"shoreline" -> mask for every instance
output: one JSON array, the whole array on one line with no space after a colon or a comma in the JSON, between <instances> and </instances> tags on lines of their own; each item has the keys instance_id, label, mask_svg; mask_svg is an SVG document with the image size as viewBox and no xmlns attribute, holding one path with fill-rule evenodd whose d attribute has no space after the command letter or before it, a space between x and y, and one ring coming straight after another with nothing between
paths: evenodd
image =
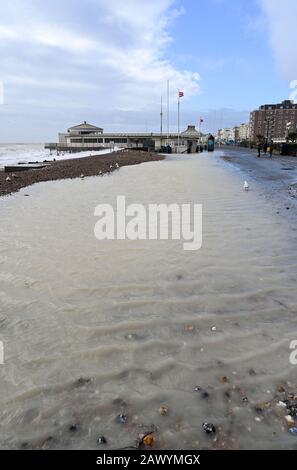
<instances>
[{"instance_id":1,"label":"shoreline","mask_svg":"<svg viewBox=\"0 0 297 470\"><path fill-rule=\"evenodd\" d=\"M72 179L82 177L97 176L112 172L122 166L134 165L152 161L160 161L166 158L161 155L153 153L141 151L117 151L112 153L104 155L99 155L77 158L55 161L50 165L40 169L33 169L15 173L0 171L0 196L7 196L19 191L21 189L32 185L36 183L66 179ZM7 181L8 176L10 180Z\"/></svg>"}]
</instances>

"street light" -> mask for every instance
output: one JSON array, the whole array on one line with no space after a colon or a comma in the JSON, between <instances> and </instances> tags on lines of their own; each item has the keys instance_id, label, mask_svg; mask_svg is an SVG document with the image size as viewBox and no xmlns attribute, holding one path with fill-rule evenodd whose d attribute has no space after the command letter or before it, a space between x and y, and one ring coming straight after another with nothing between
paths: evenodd
<instances>
[{"instance_id":1,"label":"street light","mask_svg":"<svg viewBox=\"0 0 297 470\"><path fill-rule=\"evenodd\" d=\"M265 119L264 121L267 125L266 139L267 145L268 143L269 134L270 124L271 120L269 119Z\"/></svg>"}]
</instances>

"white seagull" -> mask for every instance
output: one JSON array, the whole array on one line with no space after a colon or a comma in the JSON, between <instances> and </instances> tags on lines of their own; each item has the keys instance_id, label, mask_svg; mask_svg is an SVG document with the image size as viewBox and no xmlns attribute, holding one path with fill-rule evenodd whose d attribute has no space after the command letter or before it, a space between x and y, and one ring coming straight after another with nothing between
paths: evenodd
<instances>
[{"instance_id":1,"label":"white seagull","mask_svg":"<svg viewBox=\"0 0 297 470\"><path fill-rule=\"evenodd\" d=\"M249 185L247 181L245 181L244 184L244 190L247 191L249 190Z\"/></svg>"}]
</instances>

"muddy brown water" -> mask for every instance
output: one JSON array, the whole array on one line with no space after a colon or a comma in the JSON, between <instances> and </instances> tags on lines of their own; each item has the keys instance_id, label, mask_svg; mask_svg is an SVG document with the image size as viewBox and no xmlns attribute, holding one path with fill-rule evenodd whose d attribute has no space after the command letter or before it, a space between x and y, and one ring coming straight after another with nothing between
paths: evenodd
<instances>
[{"instance_id":1,"label":"muddy brown water","mask_svg":"<svg viewBox=\"0 0 297 470\"><path fill-rule=\"evenodd\" d=\"M296 448L297 438L289 433L282 420L271 413L257 420L256 404L272 398L279 383L295 382L297 368L289 363L290 341L297 339L296 244L296 224L278 213L275 203L256 182L250 182L252 191L246 192L241 189L246 176L219 159L217 151L213 156L172 157L164 161L123 168L109 176L38 184L0 201L0 340L4 343L5 362L0 368L0 448L46 448L87 449L102 448L96 443L98 436L104 435L108 442L106 449L133 446L140 433L154 431L156 448L172 449L213 448ZM114 203L117 195L126 195L128 203L181 203L194 202L203 204L203 248L197 252L183 251L182 241L97 241L94 236L94 207L101 202ZM204 421L213 423L217 429L216 435L207 436L201 428ZM119 413L127 415L127 423L119 424L115 419ZM165 417L158 413L162 404L170 410ZM198 385L203 391L193 392Z\"/></svg>"}]
</instances>

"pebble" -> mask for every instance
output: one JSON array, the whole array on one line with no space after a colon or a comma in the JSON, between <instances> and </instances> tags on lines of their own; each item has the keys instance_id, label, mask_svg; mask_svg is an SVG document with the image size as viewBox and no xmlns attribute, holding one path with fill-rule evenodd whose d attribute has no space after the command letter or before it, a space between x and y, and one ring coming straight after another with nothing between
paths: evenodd
<instances>
[{"instance_id":1,"label":"pebble","mask_svg":"<svg viewBox=\"0 0 297 470\"><path fill-rule=\"evenodd\" d=\"M79 424L73 424L75 425L71 425L69 428L69 431L72 432L77 432L81 429Z\"/></svg>"},{"instance_id":2,"label":"pebble","mask_svg":"<svg viewBox=\"0 0 297 470\"><path fill-rule=\"evenodd\" d=\"M222 376L220 379L220 383L224 384L229 382L228 378L226 376Z\"/></svg>"},{"instance_id":3,"label":"pebble","mask_svg":"<svg viewBox=\"0 0 297 470\"><path fill-rule=\"evenodd\" d=\"M83 386L88 384L91 383L92 379L91 378L87 378L81 377L77 380L76 385L79 386Z\"/></svg>"},{"instance_id":4,"label":"pebble","mask_svg":"<svg viewBox=\"0 0 297 470\"><path fill-rule=\"evenodd\" d=\"M125 415L121 414L117 416L116 421L120 424L126 424L126 423L128 419L127 415Z\"/></svg>"},{"instance_id":5,"label":"pebble","mask_svg":"<svg viewBox=\"0 0 297 470\"><path fill-rule=\"evenodd\" d=\"M198 386L196 386L193 391L195 392L199 392L202 399L208 399L210 395L209 394L207 391Z\"/></svg>"},{"instance_id":6,"label":"pebble","mask_svg":"<svg viewBox=\"0 0 297 470\"><path fill-rule=\"evenodd\" d=\"M162 405L159 409L159 414L162 416L166 416L168 414L169 410L169 409L166 405Z\"/></svg>"},{"instance_id":7,"label":"pebble","mask_svg":"<svg viewBox=\"0 0 297 470\"><path fill-rule=\"evenodd\" d=\"M186 325L185 328L185 332L189 332L190 333L194 331L194 326L192 325Z\"/></svg>"},{"instance_id":8,"label":"pebble","mask_svg":"<svg viewBox=\"0 0 297 470\"><path fill-rule=\"evenodd\" d=\"M97 440L97 444L102 445L108 444L107 443L107 439L103 436L99 436Z\"/></svg>"},{"instance_id":9,"label":"pebble","mask_svg":"<svg viewBox=\"0 0 297 470\"><path fill-rule=\"evenodd\" d=\"M295 423L295 421L292 417L291 415L287 415L284 417L289 427L294 427Z\"/></svg>"},{"instance_id":10,"label":"pebble","mask_svg":"<svg viewBox=\"0 0 297 470\"><path fill-rule=\"evenodd\" d=\"M144 444L149 447L152 447L154 443L154 437L152 433L148 434L143 437L143 444Z\"/></svg>"},{"instance_id":11,"label":"pebble","mask_svg":"<svg viewBox=\"0 0 297 470\"><path fill-rule=\"evenodd\" d=\"M286 402L285 404L283 401L280 401L276 404L279 406L285 408L287 408Z\"/></svg>"},{"instance_id":12,"label":"pebble","mask_svg":"<svg viewBox=\"0 0 297 470\"><path fill-rule=\"evenodd\" d=\"M12 179L8 176L6 179L7 182L10 182L11 180Z\"/></svg>"},{"instance_id":13,"label":"pebble","mask_svg":"<svg viewBox=\"0 0 297 470\"><path fill-rule=\"evenodd\" d=\"M255 421L257 422L261 422L263 420L259 417L255 417Z\"/></svg>"},{"instance_id":14,"label":"pebble","mask_svg":"<svg viewBox=\"0 0 297 470\"><path fill-rule=\"evenodd\" d=\"M217 332L217 329L214 325L211 329L211 331L215 332L216 330Z\"/></svg>"},{"instance_id":15,"label":"pebble","mask_svg":"<svg viewBox=\"0 0 297 470\"><path fill-rule=\"evenodd\" d=\"M216 429L214 425L212 423L204 422L202 425L202 427L205 433L208 434L216 433Z\"/></svg>"}]
</instances>

